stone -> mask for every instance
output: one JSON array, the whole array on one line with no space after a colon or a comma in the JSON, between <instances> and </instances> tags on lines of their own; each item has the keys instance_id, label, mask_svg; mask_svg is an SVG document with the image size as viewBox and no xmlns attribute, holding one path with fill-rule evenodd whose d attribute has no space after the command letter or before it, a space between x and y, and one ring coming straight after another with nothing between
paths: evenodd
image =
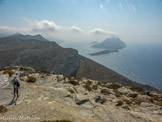
<instances>
[{"instance_id":1,"label":"stone","mask_svg":"<svg viewBox=\"0 0 162 122\"><path fill-rule=\"evenodd\" d=\"M107 100L105 98L101 98L99 95L96 99L95 97L95 102L98 102L102 104L106 102Z\"/></svg>"},{"instance_id":2,"label":"stone","mask_svg":"<svg viewBox=\"0 0 162 122\"><path fill-rule=\"evenodd\" d=\"M78 102L76 102L77 105L82 106L88 108L94 108L94 106L89 99L86 99L82 100Z\"/></svg>"}]
</instances>

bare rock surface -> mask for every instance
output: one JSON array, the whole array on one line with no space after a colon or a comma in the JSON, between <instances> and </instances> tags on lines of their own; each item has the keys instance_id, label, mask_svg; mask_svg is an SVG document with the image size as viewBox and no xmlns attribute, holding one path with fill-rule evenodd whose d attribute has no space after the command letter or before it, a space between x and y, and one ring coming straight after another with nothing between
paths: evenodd
<instances>
[{"instance_id":1,"label":"bare rock surface","mask_svg":"<svg viewBox=\"0 0 162 122\"><path fill-rule=\"evenodd\" d=\"M38 72L34 70L30 71L24 68L23 70L18 67L11 69L14 73L11 77L7 74L3 74L4 70L0 71L0 104L7 108L7 112L2 112L0 108L0 121L21 122L26 121L30 121L59 120L65 119L70 120L74 122L123 122L127 121L134 122L158 122L162 121L161 97L160 99L161 94L156 93L152 93L152 97L145 92L139 92L131 90L130 88L121 86L120 88L115 87L120 85L107 83L101 84L97 81L84 78L79 80L71 77L67 77L62 75L58 75L51 73ZM20 83L19 96L15 104L11 105L8 105L13 97L13 88L11 81L16 74ZM36 81L32 83L26 81L30 76L35 77ZM129 94L135 93L139 94L134 98ZM109 87L113 85L114 87ZM9 118L6 117L10 117L10 121ZM24 74L26 75L19 75Z\"/></svg>"}]
</instances>

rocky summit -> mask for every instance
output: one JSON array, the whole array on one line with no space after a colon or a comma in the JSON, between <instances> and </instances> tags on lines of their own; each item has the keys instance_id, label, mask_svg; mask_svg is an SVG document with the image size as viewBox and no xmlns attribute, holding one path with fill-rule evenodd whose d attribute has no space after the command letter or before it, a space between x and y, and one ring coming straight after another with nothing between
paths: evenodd
<instances>
[{"instance_id":1,"label":"rocky summit","mask_svg":"<svg viewBox=\"0 0 162 122\"><path fill-rule=\"evenodd\" d=\"M154 92L147 91L143 89L134 87L125 87L120 84L116 83L101 82L85 78L78 78L63 76L65 75L56 74L53 72L37 71L32 68L26 67L10 67L6 68L2 68L0 71L0 93L1 91L0 100L0 121L10 121L8 122L16 121L14 122L21 121L19 122L28 121L54 121L58 120L68 122L124 122L128 121L133 122L158 122L162 121L162 94ZM19 96L13 103L13 92L12 79L16 76L20 83Z\"/></svg>"}]
</instances>

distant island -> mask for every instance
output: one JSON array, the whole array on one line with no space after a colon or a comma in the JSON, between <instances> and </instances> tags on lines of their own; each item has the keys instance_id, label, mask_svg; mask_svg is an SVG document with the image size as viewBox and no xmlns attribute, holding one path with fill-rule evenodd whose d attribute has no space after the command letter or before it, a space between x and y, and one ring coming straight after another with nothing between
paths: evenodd
<instances>
[{"instance_id":1,"label":"distant island","mask_svg":"<svg viewBox=\"0 0 162 122\"><path fill-rule=\"evenodd\" d=\"M122 49L126 47L126 44L117 37L111 37L113 38L108 38L103 41L100 43L94 44L92 47L94 48L105 49L105 50L94 53L88 54L94 56L96 55L100 55L107 54L114 52L118 52L121 48Z\"/></svg>"}]
</instances>

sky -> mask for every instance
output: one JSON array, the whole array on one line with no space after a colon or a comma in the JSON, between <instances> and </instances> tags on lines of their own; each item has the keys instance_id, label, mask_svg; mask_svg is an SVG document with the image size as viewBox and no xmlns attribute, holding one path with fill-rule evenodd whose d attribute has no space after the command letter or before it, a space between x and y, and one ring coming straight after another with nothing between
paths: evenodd
<instances>
[{"instance_id":1,"label":"sky","mask_svg":"<svg viewBox=\"0 0 162 122\"><path fill-rule=\"evenodd\" d=\"M107 38L114 37L118 37L122 40L126 42L141 42L162 43L162 0L0 0L0 33L7 33L11 34L15 33L30 34L40 34L51 40L55 40L56 39L71 43L75 42L102 41Z\"/></svg>"}]
</instances>

